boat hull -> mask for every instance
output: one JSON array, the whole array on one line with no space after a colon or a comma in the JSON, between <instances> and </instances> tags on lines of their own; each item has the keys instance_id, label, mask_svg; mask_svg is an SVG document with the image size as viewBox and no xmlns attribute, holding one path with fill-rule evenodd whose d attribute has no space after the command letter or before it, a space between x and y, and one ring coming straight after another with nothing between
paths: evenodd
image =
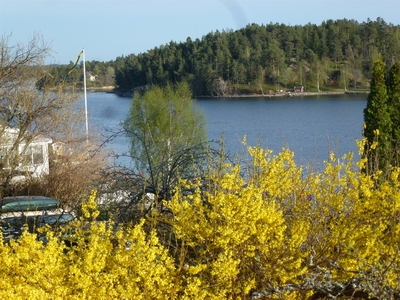
<instances>
[{"instance_id":1,"label":"boat hull","mask_svg":"<svg viewBox=\"0 0 400 300\"><path fill-rule=\"evenodd\" d=\"M1 207L0 212L10 212L33 211L39 211L57 209L59 205L58 200L45 197L41 198L34 198L25 200L19 199L15 199L14 201L8 200L8 199L1 203Z\"/></svg>"}]
</instances>

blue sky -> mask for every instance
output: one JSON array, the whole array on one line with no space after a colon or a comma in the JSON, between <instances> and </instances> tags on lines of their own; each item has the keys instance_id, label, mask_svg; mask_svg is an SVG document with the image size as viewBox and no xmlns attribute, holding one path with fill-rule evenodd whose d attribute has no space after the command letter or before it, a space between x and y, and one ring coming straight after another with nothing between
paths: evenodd
<instances>
[{"instance_id":1,"label":"blue sky","mask_svg":"<svg viewBox=\"0 0 400 300\"><path fill-rule=\"evenodd\" d=\"M48 59L47 63L67 64L75 59L78 53L85 47L86 60L110 61L121 55L138 54L172 41L183 42L189 37L194 40L210 32L241 28L252 23L262 24L279 23L290 25L320 24L325 20L351 19L365 23L368 19L375 20L379 17L388 23L399 25L400 0L311 0L307 1L297 0L0 0L0 35L5 36L12 34L8 45L19 43L26 44L35 33L41 35L54 52L52 57Z\"/></svg>"}]
</instances>

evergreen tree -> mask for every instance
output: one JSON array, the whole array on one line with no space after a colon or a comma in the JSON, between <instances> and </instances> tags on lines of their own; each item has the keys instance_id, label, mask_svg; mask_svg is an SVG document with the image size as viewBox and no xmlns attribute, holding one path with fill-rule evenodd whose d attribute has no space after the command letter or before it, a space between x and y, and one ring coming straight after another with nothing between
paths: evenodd
<instances>
[{"instance_id":1,"label":"evergreen tree","mask_svg":"<svg viewBox=\"0 0 400 300\"><path fill-rule=\"evenodd\" d=\"M87 62L86 70L97 76L96 81L88 84L99 84L104 81L108 66L115 69L110 74L109 79L115 76L115 87L120 92L125 93L137 88L153 85L165 86L169 83L188 81L195 95L212 95L214 83L221 78L228 83L228 91L240 94L248 94L255 86L259 86L259 73L260 67L266 72L264 85L269 89L275 89L280 82L286 84L283 74L288 67L299 75L290 79L287 86L305 85L306 78L313 81L308 91L318 90L315 86L316 78L321 76L319 68L311 67L316 58L324 63L324 82L329 89L343 87L348 88L351 80L353 88L364 88L365 78L371 78L372 67L378 53L382 53L382 61L389 62L394 57L400 57L400 26L385 23L382 19L361 23L345 19L335 21L329 20L318 26L310 23L303 26L289 26L282 24L274 24L262 25L252 24L235 31L231 30L211 32L194 41L190 37L179 43L172 41L143 53L119 57L113 62ZM69 78L80 77L77 69ZM338 71L344 76L338 82ZM341 72L345 63L346 73ZM310 53L316 57L310 61ZM238 75L239 65L241 70Z\"/></svg>"},{"instance_id":2,"label":"evergreen tree","mask_svg":"<svg viewBox=\"0 0 400 300\"><path fill-rule=\"evenodd\" d=\"M388 101L390 108L391 117L392 125L392 148L393 152L392 165L399 165L398 159L400 155L400 61L397 61L391 68L389 72L388 81Z\"/></svg>"},{"instance_id":3,"label":"evergreen tree","mask_svg":"<svg viewBox=\"0 0 400 300\"><path fill-rule=\"evenodd\" d=\"M364 121L365 125L364 134L367 139L366 147L364 152L364 156L368 157L368 166L372 172L378 168L380 170L386 170L390 163L391 151L391 140L392 124L390 116L390 112L388 106L388 98L385 77L385 68L386 66L381 57L378 57L373 66L373 73L371 81L370 90L367 101L367 105L364 111ZM377 147L373 146L374 142L378 142Z\"/></svg>"}]
</instances>

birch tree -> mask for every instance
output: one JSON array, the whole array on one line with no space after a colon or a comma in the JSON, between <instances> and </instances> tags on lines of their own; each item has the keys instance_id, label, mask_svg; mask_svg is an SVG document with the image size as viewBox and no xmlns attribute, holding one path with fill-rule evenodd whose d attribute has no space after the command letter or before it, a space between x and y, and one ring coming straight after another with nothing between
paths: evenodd
<instances>
[{"instance_id":1,"label":"birch tree","mask_svg":"<svg viewBox=\"0 0 400 300\"><path fill-rule=\"evenodd\" d=\"M142 174L146 187L162 198L169 199L171 191L181 177L189 177L200 163L204 156L205 144L206 140L205 121L203 114L194 106L190 89L187 83L183 82L175 86L168 85L164 88L154 86L142 95L137 93L134 96L130 114L124 125L125 132L131 141L131 149L130 154L135 166L135 172Z\"/></svg>"}]
</instances>

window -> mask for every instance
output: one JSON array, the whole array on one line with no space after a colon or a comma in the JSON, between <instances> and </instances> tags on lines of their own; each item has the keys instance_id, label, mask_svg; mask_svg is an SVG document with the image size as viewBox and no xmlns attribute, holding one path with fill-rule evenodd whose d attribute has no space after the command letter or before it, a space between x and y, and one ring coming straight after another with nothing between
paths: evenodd
<instances>
[{"instance_id":1,"label":"window","mask_svg":"<svg viewBox=\"0 0 400 300\"><path fill-rule=\"evenodd\" d=\"M33 164L43 164L44 161L43 156L43 149L42 145L34 145L36 146L32 146L32 158Z\"/></svg>"},{"instance_id":2,"label":"window","mask_svg":"<svg viewBox=\"0 0 400 300\"><path fill-rule=\"evenodd\" d=\"M28 165L32 164L35 165L39 164L43 164L43 149L42 145L30 145L26 150L23 156L23 158L24 164Z\"/></svg>"}]
</instances>

